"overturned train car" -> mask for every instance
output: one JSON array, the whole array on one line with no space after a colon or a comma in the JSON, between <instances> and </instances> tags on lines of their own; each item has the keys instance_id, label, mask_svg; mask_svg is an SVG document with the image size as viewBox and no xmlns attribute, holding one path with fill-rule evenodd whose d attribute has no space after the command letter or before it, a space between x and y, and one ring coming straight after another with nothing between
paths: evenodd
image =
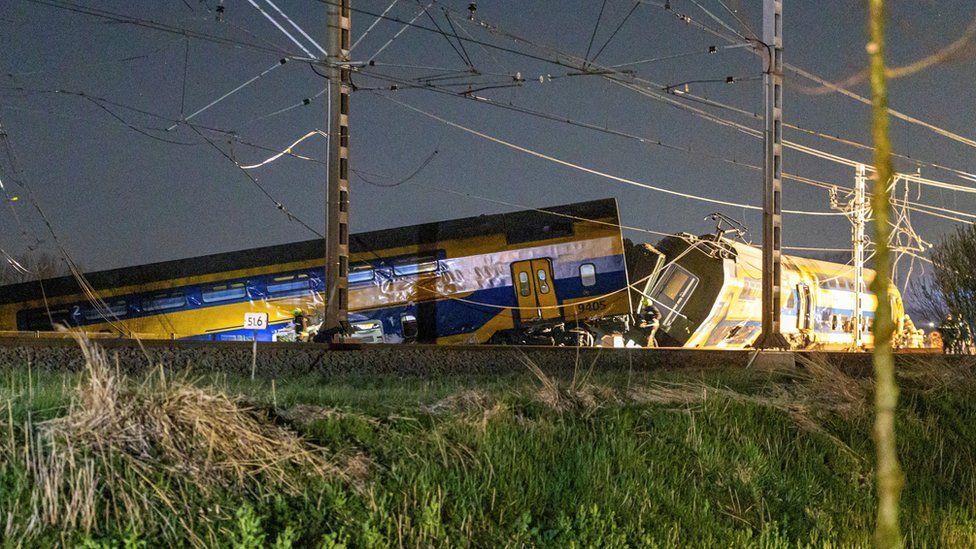
<instances>
[{"instance_id":1,"label":"overturned train car","mask_svg":"<svg viewBox=\"0 0 976 549\"><path fill-rule=\"evenodd\" d=\"M538 210L483 216L350 235L351 263L348 275L350 320L356 339L369 342L585 344L590 323L631 314L631 296L616 201L607 199ZM99 299L91 300L72 276L0 288L0 330L46 332L61 324L91 332L155 338L214 340L286 340L295 337L294 318L322 310L324 248L321 239L92 273L86 277ZM268 328L252 331L243 324L246 312L268 313Z\"/></svg>"},{"instance_id":2,"label":"overturned train car","mask_svg":"<svg viewBox=\"0 0 976 549\"><path fill-rule=\"evenodd\" d=\"M672 346L719 348L742 348L751 346L761 333L761 249L723 238L680 234L665 239L656 245L667 258L667 265L642 304L653 303L661 312L661 324L657 339L661 345ZM878 302L869 291L860 292L862 322L855 322L855 301L858 295L853 266L786 255L782 259L781 331L794 348L850 349L854 331L859 329L863 346L873 346L872 330ZM903 347L921 346L919 332L906 314L900 293L892 286L889 296L896 328L895 343ZM865 287L874 279L874 271L864 269Z\"/></svg>"}]
</instances>

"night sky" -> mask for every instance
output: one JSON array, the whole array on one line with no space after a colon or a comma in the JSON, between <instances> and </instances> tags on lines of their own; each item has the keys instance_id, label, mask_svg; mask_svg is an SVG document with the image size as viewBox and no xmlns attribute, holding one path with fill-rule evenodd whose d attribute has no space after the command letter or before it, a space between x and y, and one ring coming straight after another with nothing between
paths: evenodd
<instances>
[{"instance_id":1,"label":"night sky","mask_svg":"<svg viewBox=\"0 0 976 549\"><path fill-rule=\"evenodd\" d=\"M51 240L13 176L28 182L66 248L85 269L94 270L309 239L315 235L283 214L239 169L185 125L167 133L159 130L190 113L271 66L280 55L189 38L151 29L103 20L21 0L1 0L0 7L0 118L15 151L20 173L14 174L5 155L0 160L8 191L23 198L0 212L0 244L10 253L23 254L27 244L18 227L18 217L52 249ZM761 163L761 142L621 88L596 75L545 79L568 69L467 43L465 51L482 73L521 74L524 85L479 92L486 97L706 153L688 154L422 90L360 91L352 97L351 166L375 184L352 177L352 227L363 231L514 209L497 203L445 193L437 187L533 207L616 196L624 224L665 232L710 230L703 217L718 210L745 221L757 242L762 232L758 212L688 200L633 187L528 156L445 125L384 99L384 94L495 137L590 168L653 185L717 199L761 204L761 173L710 158L715 156L753 164ZM638 76L666 85L698 80L724 81L689 84L692 92L754 112L762 112L761 60L744 49L727 49L711 55L697 53L724 43L650 4L639 6L596 61L608 65L685 53L691 54L636 66ZM196 118L194 123L237 132L241 140L229 145L227 136L200 130L243 164L258 163L273 154L240 141L280 150L313 129L325 129L325 97L278 115L265 116L317 94L326 84L305 63L290 61ZM837 81L865 66L865 4L854 0L785 0L785 61ZM962 55L921 74L891 82L891 107L966 136L976 135L976 46L970 45ZM215 21L216 0L78 1L86 5L302 55L301 51L245 0L226 0L222 22ZM598 0L549 2L481 0L476 14L503 30L581 56L586 52L602 2ZM890 65L900 65L936 50L960 36L975 14L972 0L890 2ZM250 173L286 208L315 228L323 227L325 174L322 164L285 157ZM869 108L843 96L807 94L789 74L784 106L787 122L868 143ZM408 79L434 71L388 65L464 68L462 60L444 37L411 27L379 55L372 70ZM892 125L896 152L968 171L976 170L973 149L897 120ZM785 217L784 245L837 247L850 245L850 228L844 217ZM845 186L853 185L854 170L786 150L785 171ZM324 46L326 6L313 0L277 0L277 5ZM826 191L786 181L784 208L828 211ZM912 200L973 212L973 195L912 188ZM597 50L635 4L630 0L608 0L592 49ZM353 60L368 60L402 26L383 21L353 50ZM867 162L871 153L788 130L785 138ZM518 51L546 55L458 19L458 33ZM914 226L927 240L937 240L954 224L915 213ZM729 1L752 28L760 32L760 0ZM155 117L74 95L39 93L56 89L80 92L159 115ZM717 29L719 25L687 0L672 0L675 8ZM296 153L324 159L326 143L317 136L296 147ZM420 9L414 0L400 0L389 15L410 20ZM742 33L747 32L714 0L700 3ZM354 7L380 13L390 0L354 0ZM976 186L945 172L923 167L925 177ZM354 40L375 19L354 13ZM725 111L714 113L759 128L762 122ZM357 74L355 84L367 89L388 84ZM394 187L423 164L435 150L439 152L415 177ZM465 13L468 2L450 0L442 4ZM630 232L629 238L654 242L655 236ZM443 28L449 26L436 6L431 11ZM899 160L898 169L915 171L910 163ZM866 96L866 82L852 88ZM424 15L416 23L434 26ZM727 75L742 81L725 85Z\"/></svg>"}]
</instances>

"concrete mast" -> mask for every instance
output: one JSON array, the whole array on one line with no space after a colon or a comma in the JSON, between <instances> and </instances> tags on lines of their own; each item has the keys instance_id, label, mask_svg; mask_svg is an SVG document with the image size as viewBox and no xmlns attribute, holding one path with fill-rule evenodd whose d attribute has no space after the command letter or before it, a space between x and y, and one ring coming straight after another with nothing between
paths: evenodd
<instances>
[{"instance_id":1,"label":"concrete mast","mask_svg":"<svg viewBox=\"0 0 976 549\"><path fill-rule=\"evenodd\" d=\"M329 134L326 236L325 293L325 317L321 330L329 343L340 334L348 319L349 215L348 155L349 139L349 111L351 84L349 62L351 31L351 17L350 0L339 0L338 5L328 4L329 64Z\"/></svg>"},{"instance_id":2,"label":"concrete mast","mask_svg":"<svg viewBox=\"0 0 976 549\"><path fill-rule=\"evenodd\" d=\"M781 332L780 321L781 291L782 193L782 115L783 79L782 0L764 0L763 19L763 42L766 50L764 71L765 101L763 230L762 261L762 332L754 346L760 349L785 349L790 346Z\"/></svg>"}]
</instances>

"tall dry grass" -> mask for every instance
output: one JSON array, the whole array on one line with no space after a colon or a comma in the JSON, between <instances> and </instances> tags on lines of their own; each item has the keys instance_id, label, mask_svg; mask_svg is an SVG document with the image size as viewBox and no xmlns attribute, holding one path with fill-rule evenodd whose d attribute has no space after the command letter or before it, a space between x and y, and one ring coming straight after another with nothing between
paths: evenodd
<instances>
[{"instance_id":1,"label":"tall dry grass","mask_svg":"<svg viewBox=\"0 0 976 549\"><path fill-rule=\"evenodd\" d=\"M220 494L274 490L300 494L308 477L341 477L345 474L328 460L323 449L306 443L300 436L274 423L265 414L222 392L197 387L184 378L168 379L161 367L158 373L138 385L122 375L103 350L80 334L76 336L86 362L84 373L64 414L52 420L22 425L23 441L15 440L12 421L5 446L6 458L22 461L30 481L28 520L7 521L4 538L26 541L38 530L55 527L67 532L89 532L101 530L158 532L202 546L212 544L214 530L210 527L222 513L232 516L233 510L206 505Z\"/></svg>"}]
</instances>

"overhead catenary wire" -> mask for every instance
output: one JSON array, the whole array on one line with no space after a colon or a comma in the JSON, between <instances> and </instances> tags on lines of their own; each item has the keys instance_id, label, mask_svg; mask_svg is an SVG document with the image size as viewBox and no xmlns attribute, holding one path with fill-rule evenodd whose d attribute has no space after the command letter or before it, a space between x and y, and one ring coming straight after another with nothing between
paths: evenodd
<instances>
[{"instance_id":1,"label":"overhead catenary wire","mask_svg":"<svg viewBox=\"0 0 976 549\"><path fill-rule=\"evenodd\" d=\"M218 44L286 56L292 59L303 59L287 49L276 46L264 46L236 39L232 39L173 25L83 5L63 0L22 0L33 4L43 5L66 11L90 16L118 23L128 24L186 37L207 41Z\"/></svg>"},{"instance_id":2,"label":"overhead catenary wire","mask_svg":"<svg viewBox=\"0 0 976 549\"><path fill-rule=\"evenodd\" d=\"M565 117L533 110L510 103L496 102L489 98L481 96L456 93L433 86L418 86L417 89L447 94L453 96L477 101L480 103L537 117L556 122L563 123L616 136L635 140L644 144L652 145L704 157L754 170L762 170L761 166L733 159L729 159L700 150L684 146L669 144L658 139L639 136L604 126L599 126L578 121ZM976 217L971 214L927 204L912 202L907 207L924 214L955 222L969 223L960 217ZM849 187L817 180L786 172L782 175L786 179L821 188L851 191ZM359 72L369 76L389 81L402 83L407 81L386 75L367 72ZM900 204L899 199L893 199L893 204Z\"/></svg>"},{"instance_id":3,"label":"overhead catenary wire","mask_svg":"<svg viewBox=\"0 0 976 549\"><path fill-rule=\"evenodd\" d=\"M349 49L350 54L365 37L376 27L378 23L382 21L384 16L396 5L399 0L392 0L385 10L377 17L374 20L368 27L352 44Z\"/></svg>"},{"instance_id":4,"label":"overhead catenary wire","mask_svg":"<svg viewBox=\"0 0 976 549\"><path fill-rule=\"evenodd\" d=\"M283 150L262 161L252 165L245 165L237 164L241 169L246 170L254 169L268 164L286 155L294 156L301 159L309 159L300 155L293 154L293 148L307 139L317 135L328 138L328 134L320 130L312 130L293 142L293 143Z\"/></svg>"},{"instance_id":5,"label":"overhead catenary wire","mask_svg":"<svg viewBox=\"0 0 976 549\"><path fill-rule=\"evenodd\" d=\"M493 204L516 208L520 210L532 211L569 219L588 222L620 229L658 236L674 236L673 233L652 230L646 228L586 218L560 212L556 212L542 208L537 208L514 202L497 199L427 183L415 182L411 185L466 198L479 200ZM375 183L361 176L362 170L350 170L367 184L383 188L389 188L395 186Z\"/></svg>"},{"instance_id":6,"label":"overhead catenary wire","mask_svg":"<svg viewBox=\"0 0 976 549\"><path fill-rule=\"evenodd\" d=\"M595 62L609 45L633 14L640 5L640 2L635 2L632 7L614 30L603 44L593 56L592 61Z\"/></svg>"},{"instance_id":7,"label":"overhead catenary wire","mask_svg":"<svg viewBox=\"0 0 976 549\"><path fill-rule=\"evenodd\" d=\"M497 26L490 25L482 21L478 21L483 27L493 32L498 32L506 37L552 53L567 59L573 59L572 55L558 50L549 46L543 46L527 39L508 32L499 31ZM718 122L741 130L755 137L761 137L761 132L730 121L720 122L719 118L699 109L686 109L714 122ZM756 114L720 103L688 94L683 95L712 106L728 109L754 117L759 118ZM626 83L615 79L612 67L601 67L580 59L578 64L585 65L580 69L585 71L590 64L599 71L608 71L602 76L627 87ZM667 98L655 97L658 99L677 107L682 108L682 103L668 100ZM633 78L635 80L648 83L660 89L660 85L645 79ZM964 192L971 192L968 187L956 186L952 190L960 190ZM956 170L956 174L969 178L974 175ZM808 148L802 149L795 149L809 154L817 149ZM650 91L657 91L643 89L638 86L630 88L640 90L646 95ZM797 144L787 141L783 144L794 149ZM836 157L820 156L820 158L837 160ZM931 184L932 180L924 181L917 180L924 184ZM644 2L664 7L665 5L653 2ZM848 159L849 166L857 163ZM727 40L734 43L735 40L725 36Z\"/></svg>"},{"instance_id":8,"label":"overhead catenary wire","mask_svg":"<svg viewBox=\"0 0 976 549\"><path fill-rule=\"evenodd\" d=\"M187 116L183 117L182 122L186 122L216 105L227 98L267 75L269 73L287 63L288 58L281 58L273 65L236 87ZM179 126L179 122L167 128L167 131L171 131Z\"/></svg>"},{"instance_id":9,"label":"overhead catenary wire","mask_svg":"<svg viewBox=\"0 0 976 549\"><path fill-rule=\"evenodd\" d=\"M189 128L203 139L222 156L235 165L249 180L258 189L274 204L276 208L284 214L288 219L297 223L320 238L324 238L324 235L312 227L298 216L294 214L282 203L275 198L262 184L237 162L234 158L221 148L212 140L206 136L191 124Z\"/></svg>"},{"instance_id":10,"label":"overhead catenary wire","mask_svg":"<svg viewBox=\"0 0 976 549\"><path fill-rule=\"evenodd\" d=\"M752 29L739 15L736 10L731 9L725 0L716 0L745 30L751 39L759 40L759 37Z\"/></svg>"},{"instance_id":11,"label":"overhead catenary wire","mask_svg":"<svg viewBox=\"0 0 976 549\"><path fill-rule=\"evenodd\" d=\"M736 160L709 154L705 151L696 150L686 147L668 144L652 138L645 138L603 126L598 126L572 120L563 116L558 116L529 109L509 103L497 103L486 97L460 94L443 90L433 86L425 86L417 88L448 94L455 97L462 97L508 110L512 110L554 121L598 131L609 134L636 140L643 143L661 146L670 149L694 154L706 157L755 170L762 170L759 166ZM942 211L946 213L967 216L971 214L942 208L926 204L912 203L909 208L928 215L952 221L968 223L965 219L937 213L928 210L928 208ZM832 183L825 182L785 172L783 178L826 189L842 189L850 191L849 187ZM375 77L400 82L404 81L385 75L377 75L373 73L363 73ZM828 212L839 217L840 213Z\"/></svg>"},{"instance_id":12,"label":"overhead catenary wire","mask_svg":"<svg viewBox=\"0 0 976 549\"><path fill-rule=\"evenodd\" d=\"M471 62L462 51L458 49L458 48L451 39L451 35L445 32L430 13L429 8L432 4L428 4L428 6L423 8L423 12L434 25L440 35L444 38L466 66L470 67L472 66ZM452 36L460 42L460 38L455 34ZM417 0L418 5L422 5L421 0Z\"/></svg>"},{"instance_id":13,"label":"overhead catenary wire","mask_svg":"<svg viewBox=\"0 0 976 549\"><path fill-rule=\"evenodd\" d=\"M697 0L687 0L696 6L709 17L741 40L746 40L746 37L733 28L723 20L715 15Z\"/></svg>"},{"instance_id":14,"label":"overhead catenary wire","mask_svg":"<svg viewBox=\"0 0 976 549\"><path fill-rule=\"evenodd\" d=\"M63 244L46 213L39 203L27 181L15 176L13 180L24 190L28 200L38 215L51 236L55 245L73 277L88 300L103 319L123 334L134 335L123 327L117 324L118 318L112 313L110 308L98 295ZM16 158L7 133L0 124L0 139L12 173L18 173ZM53 326L54 322L40 276L40 272L36 272L48 318Z\"/></svg>"},{"instance_id":15,"label":"overhead catenary wire","mask_svg":"<svg viewBox=\"0 0 976 549\"><path fill-rule=\"evenodd\" d=\"M739 44L719 46L709 46L703 49L699 48L691 51L648 58L613 65L609 65L609 68L616 69L657 62L693 56L704 55L712 55L724 50L736 49L744 47L751 47L752 45L747 43Z\"/></svg>"},{"instance_id":16,"label":"overhead catenary wire","mask_svg":"<svg viewBox=\"0 0 976 549\"><path fill-rule=\"evenodd\" d=\"M287 22L295 29L325 57L328 57L328 52L314 39L307 33L275 4L270 0L265 0L265 2L271 6Z\"/></svg>"},{"instance_id":17,"label":"overhead catenary wire","mask_svg":"<svg viewBox=\"0 0 976 549\"><path fill-rule=\"evenodd\" d=\"M328 91L328 86L315 94L304 98L300 101L290 105L263 115L254 118L243 123L241 126L247 126L279 115L301 107L310 105L314 100L319 98Z\"/></svg>"},{"instance_id":18,"label":"overhead catenary wire","mask_svg":"<svg viewBox=\"0 0 976 549\"><path fill-rule=\"evenodd\" d=\"M584 55L584 59L588 59L595 38L599 29L600 25L602 21L603 15L606 8L607 0L602 0L601 6L592 31L585 54Z\"/></svg>"},{"instance_id":19,"label":"overhead catenary wire","mask_svg":"<svg viewBox=\"0 0 976 549\"><path fill-rule=\"evenodd\" d=\"M117 63L122 64L151 57L171 47L176 44L185 40L185 38L180 37L166 43L143 54L130 55L120 58L108 60L85 63L84 69L89 71L93 68ZM18 78L38 74L52 72L60 73L77 66L73 64L67 64L53 68L37 69L28 71L8 72L3 74L10 78Z\"/></svg>"},{"instance_id":20,"label":"overhead catenary wire","mask_svg":"<svg viewBox=\"0 0 976 549\"><path fill-rule=\"evenodd\" d=\"M422 7L412 19L408 22L404 22L398 19L394 19L394 20L405 24L375 52L369 58L367 62L371 63L402 34L409 28L420 25L415 25L415 21L422 15L423 15L432 4L433 3L428 3L426 7ZM376 14L378 19L389 18L387 16Z\"/></svg>"},{"instance_id":21,"label":"overhead catenary wire","mask_svg":"<svg viewBox=\"0 0 976 549\"><path fill-rule=\"evenodd\" d=\"M467 93L460 93L437 86L415 86L416 89L448 95L454 97L475 101L480 104L508 110L551 121L637 141L642 144L656 146L743 167L748 169L762 171L761 166L738 160L724 157L710 153L707 149L673 144L655 137L641 136L613 128L608 125L599 125L576 120L565 116L533 109L510 102L498 102L489 97ZM406 89L400 86L410 81L384 74L372 72L361 69L358 73L374 78L397 84L397 90ZM814 182L826 188L843 188L843 186L785 173L783 177L803 182Z\"/></svg>"},{"instance_id":22,"label":"overhead catenary wire","mask_svg":"<svg viewBox=\"0 0 976 549\"><path fill-rule=\"evenodd\" d=\"M435 149L417 168L405 177L392 183L380 183L369 179L363 175L375 176L361 170L350 170L365 183L378 187L385 188L391 188L400 186L411 181L425 169L434 159L439 152Z\"/></svg>"},{"instance_id":23,"label":"overhead catenary wire","mask_svg":"<svg viewBox=\"0 0 976 549\"><path fill-rule=\"evenodd\" d=\"M276 20L269 14L254 0L246 0L280 31L303 51L307 56L314 59L316 56L290 33Z\"/></svg>"},{"instance_id":24,"label":"overhead catenary wire","mask_svg":"<svg viewBox=\"0 0 976 549\"><path fill-rule=\"evenodd\" d=\"M868 106L872 105L871 99L865 97L802 68L786 63L783 68L803 78L816 83ZM976 140L958 134L899 111L891 107L887 107L888 114L903 121L920 126L941 136L971 147L976 147ZM653 5L674 12L669 2L667 6L658 2L640 0L646 4ZM730 42L736 42L735 38L720 33L716 34ZM680 18L688 17L675 13ZM753 51L758 54L761 52Z\"/></svg>"},{"instance_id":25,"label":"overhead catenary wire","mask_svg":"<svg viewBox=\"0 0 976 549\"><path fill-rule=\"evenodd\" d=\"M477 19L477 24L491 32L536 48L540 48L564 59L573 60L574 64L570 64L557 58L548 58L519 51L478 40L466 39L478 44L534 59L580 70L592 70L587 67L591 64L596 70L608 72L602 76L620 85L676 107L693 113L710 121L736 129L760 139L763 132L738 123L727 120L668 97L660 95L661 84L644 79L635 79L649 84L658 89L646 89L619 79L623 74L614 75L615 71L609 67L602 67L585 61L551 47L538 44L525 38L501 30L496 26ZM755 117L755 114L720 103L684 93L682 97L688 97L712 106L730 109ZM392 19L429 32L440 33L435 29L393 18ZM664 8L665 4L644 0L640 2ZM716 33L732 43L737 41L720 32ZM316 0L325 4L334 4L329 0ZM795 143L788 141L783 145L792 147ZM808 152L816 149L808 148L800 152ZM823 160L831 158L822 156ZM445 10L450 10L446 7L441 8ZM371 12L353 9L356 11ZM848 162L857 163L852 160Z\"/></svg>"},{"instance_id":26,"label":"overhead catenary wire","mask_svg":"<svg viewBox=\"0 0 976 549\"><path fill-rule=\"evenodd\" d=\"M489 135L456 123L393 98L380 95L388 100L442 123L471 134L526 154L580 171L629 185L688 199L753 210L763 210L758 206L709 198L655 186L619 176L614 175L544 154ZM836 216L844 214L836 212L815 212L799 210L782 210L786 213L801 215L824 216Z\"/></svg>"}]
</instances>

